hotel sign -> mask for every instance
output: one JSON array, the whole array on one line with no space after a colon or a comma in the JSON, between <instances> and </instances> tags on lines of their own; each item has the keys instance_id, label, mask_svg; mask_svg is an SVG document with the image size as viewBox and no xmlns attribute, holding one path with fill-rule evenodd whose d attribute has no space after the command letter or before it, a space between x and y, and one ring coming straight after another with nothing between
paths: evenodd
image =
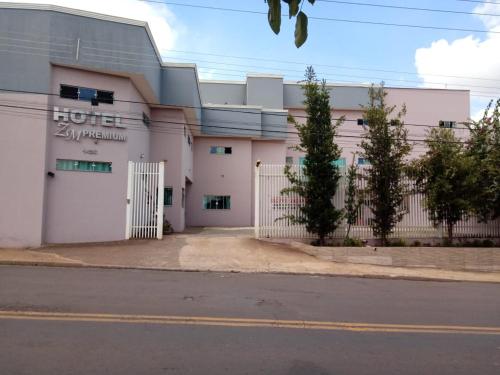
<instances>
[{"instance_id":1,"label":"hotel sign","mask_svg":"<svg viewBox=\"0 0 500 375\"><path fill-rule=\"evenodd\" d=\"M126 142L128 137L122 132L127 128L121 124L121 117L115 114L93 111L87 111L79 109L71 109L65 108L61 109L55 105L53 112L53 120L57 122L57 130L53 135L77 142L84 138L99 140L104 140Z\"/></svg>"}]
</instances>

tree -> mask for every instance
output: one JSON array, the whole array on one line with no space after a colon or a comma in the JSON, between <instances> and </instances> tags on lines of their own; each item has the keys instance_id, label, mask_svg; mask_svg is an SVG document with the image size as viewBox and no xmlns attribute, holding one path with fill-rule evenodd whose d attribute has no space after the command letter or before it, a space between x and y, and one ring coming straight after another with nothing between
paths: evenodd
<instances>
[{"instance_id":1,"label":"tree","mask_svg":"<svg viewBox=\"0 0 500 375\"><path fill-rule=\"evenodd\" d=\"M289 19L296 16L295 33L295 44L298 49L307 40L308 32L308 16L301 10L305 0L283 0L288 6L289 12ZM268 12L268 21L271 28L275 34L279 34L281 26L282 13L281 12L281 0L265 0L268 4L269 9ZM315 0L307 0L310 4L314 5Z\"/></svg>"},{"instance_id":2,"label":"tree","mask_svg":"<svg viewBox=\"0 0 500 375\"><path fill-rule=\"evenodd\" d=\"M334 162L340 157L341 151L339 147L334 141L337 129L343 121L342 117L333 126L331 120L330 96L324 80L319 85L312 67L308 67L306 71L306 81L303 87L305 98L304 104L306 108L307 120L305 124L300 124L295 119L290 118L298 131L300 143L295 148L305 153L304 165L300 173L293 171L289 166L285 166L285 173L291 183L291 187L282 190L282 194L296 193L304 199L304 205L300 208L301 216L290 215L285 217L293 222L305 224L308 232L317 235L319 245L324 245L326 236L336 230L342 217L342 211L334 207L333 200L340 176L339 170Z\"/></svg>"},{"instance_id":3,"label":"tree","mask_svg":"<svg viewBox=\"0 0 500 375\"><path fill-rule=\"evenodd\" d=\"M351 228L355 224L358 217L358 211L362 201L359 196L359 192L356 184L358 176L358 169L355 163L353 155L353 160L347 171L347 185L346 189L345 212L345 216L348 227L346 233L345 240L348 240Z\"/></svg>"},{"instance_id":4,"label":"tree","mask_svg":"<svg viewBox=\"0 0 500 375\"><path fill-rule=\"evenodd\" d=\"M455 224L469 214L471 207L469 198L475 183L475 177L472 171L473 166L472 159L465 152L463 144L455 135L452 129L435 128L430 131L426 140L428 151L417 161L418 181L422 191L426 195L425 205L429 212L430 219L437 225L441 224L447 227L448 242L453 241L453 231Z\"/></svg>"},{"instance_id":5,"label":"tree","mask_svg":"<svg viewBox=\"0 0 500 375\"><path fill-rule=\"evenodd\" d=\"M382 83L378 88L372 85L369 91L369 104L363 107L363 118L367 125L367 130L361 143L362 155L371 165L366 174L367 184L367 194L370 201L370 208L374 216L371 225L375 236L381 239L383 245L387 245L387 239L396 224L401 220L404 213L401 208L404 196L405 187L402 180L405 163L405 158L412 149L407 141L407 131L402 120L407 111L405 106L393 116L396 106L387 106L386 101L387 94Z\"/></svg>"},{"instance_id":6,"label":"tree","mask_svg":"<svg viewBox=\"0 0 500 375\"><path fill-rule=\"evenodd\" d=\"M470 137L467 143L467 153L472 159L474 166L473 171L476 176L476 183L470 195L472 209L481 221L485 222L500 217L500 99L498 99L491 114L490 113L494 101L489 103L481 120L468 124L470 132Z\"/></svg>"}]
</instances>

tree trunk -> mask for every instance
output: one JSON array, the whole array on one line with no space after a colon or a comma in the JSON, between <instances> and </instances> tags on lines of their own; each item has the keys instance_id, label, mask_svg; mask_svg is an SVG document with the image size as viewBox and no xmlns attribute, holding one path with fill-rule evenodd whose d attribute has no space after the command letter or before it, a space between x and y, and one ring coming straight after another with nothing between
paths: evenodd
<instances>
[{"instance_id":1,"label":"tree trunk","mask_svg":"<svg viewBox=\"0 0 500 375\"><path fill-rule=\"evenodd\" d=\"M386 234L384 234L381 236L381 240L382 246L387 246L387 238Z\"/></svg>"},{"instance_id":2,"label":"tree trunk","mask_svg":"<svg viewBox=\"0 0 500 375\"><path fill-rule=\"evenodd\" d=\"M322 235L320 235L319 238L319 246L324 246L325 242L325 237Z\"/></svg>"},{"instance_id":3,"label":"tree trunk","mask_svg":"<svg viewBox=\"0 0 500 375\"><path fill-rule=\"evenodd\" d=\"M351 224L348 224L348 227L347 232L345 237L346 241L349 237L350 232L351 228Z\"/></svg>"},{"instance_id":4,"label":"tree trunk","mask_svg":"<svg viewBox=\"0 0 500 375\"><path fill-rule=\"evenodd\" d=\"M451 246L453 239L453 223L449 222L447 223L448 241Z\"/></svg>"}]
</instances>

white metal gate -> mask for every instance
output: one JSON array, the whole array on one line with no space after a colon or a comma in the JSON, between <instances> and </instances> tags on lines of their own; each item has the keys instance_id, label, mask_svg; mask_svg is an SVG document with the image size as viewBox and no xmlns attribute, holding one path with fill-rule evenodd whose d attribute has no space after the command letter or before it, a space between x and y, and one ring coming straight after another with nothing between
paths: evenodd
<instances>
[{"instance_id":1,"label":"white metal gate","mask_svg":"<svg viewBox=\"0 0 500 375\"><path fill-rule=\"evenodd\" d=\"M127 205L126 218L126 238L144 238L142 239L153 238L162 239L163 232L164 180L164 162L154 163L138 163L130 161L128 167Z\"/></svg>"}]
</instances>

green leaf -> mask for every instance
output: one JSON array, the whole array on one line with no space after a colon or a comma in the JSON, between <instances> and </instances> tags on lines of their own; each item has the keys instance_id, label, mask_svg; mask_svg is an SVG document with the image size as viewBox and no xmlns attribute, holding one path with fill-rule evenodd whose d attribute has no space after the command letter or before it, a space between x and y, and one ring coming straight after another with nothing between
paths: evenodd
<instances>
[{"instance_id":1,"label":"green leaf","mask_svg":"<svg viewBox=\"0 0 500 375\"><path fill-rule=\"evenodd\" d=\"M285 0L285 1L289 6L289 16L290 20L293 16L296 16L299 10L299 7L301 0Z\"/></svg>"},{"instance_id":2,"label":"green leaf","mask_svg":"<svg viewBox=\"0 0 500 375\"><path fill-rule=\"evenodd\" d=\"M268 0L269 9L268 14L268 21L271 28L275 34L279 34L280 30L281 22L281 1L279 0Z\"/></svg>"},{"instance_id":3,"label":"green leaf","mask_svg":"<svg viewBox=\"0 0 500 375\"><path fill-rule=\"evenodd\" d=\"M297 18L295 30L295 44L297 48L300 48L307 39L308 35L308 19L306 15L306 14L302 12L302 11L298 13Z\"/></svg>"}]
</instances>

